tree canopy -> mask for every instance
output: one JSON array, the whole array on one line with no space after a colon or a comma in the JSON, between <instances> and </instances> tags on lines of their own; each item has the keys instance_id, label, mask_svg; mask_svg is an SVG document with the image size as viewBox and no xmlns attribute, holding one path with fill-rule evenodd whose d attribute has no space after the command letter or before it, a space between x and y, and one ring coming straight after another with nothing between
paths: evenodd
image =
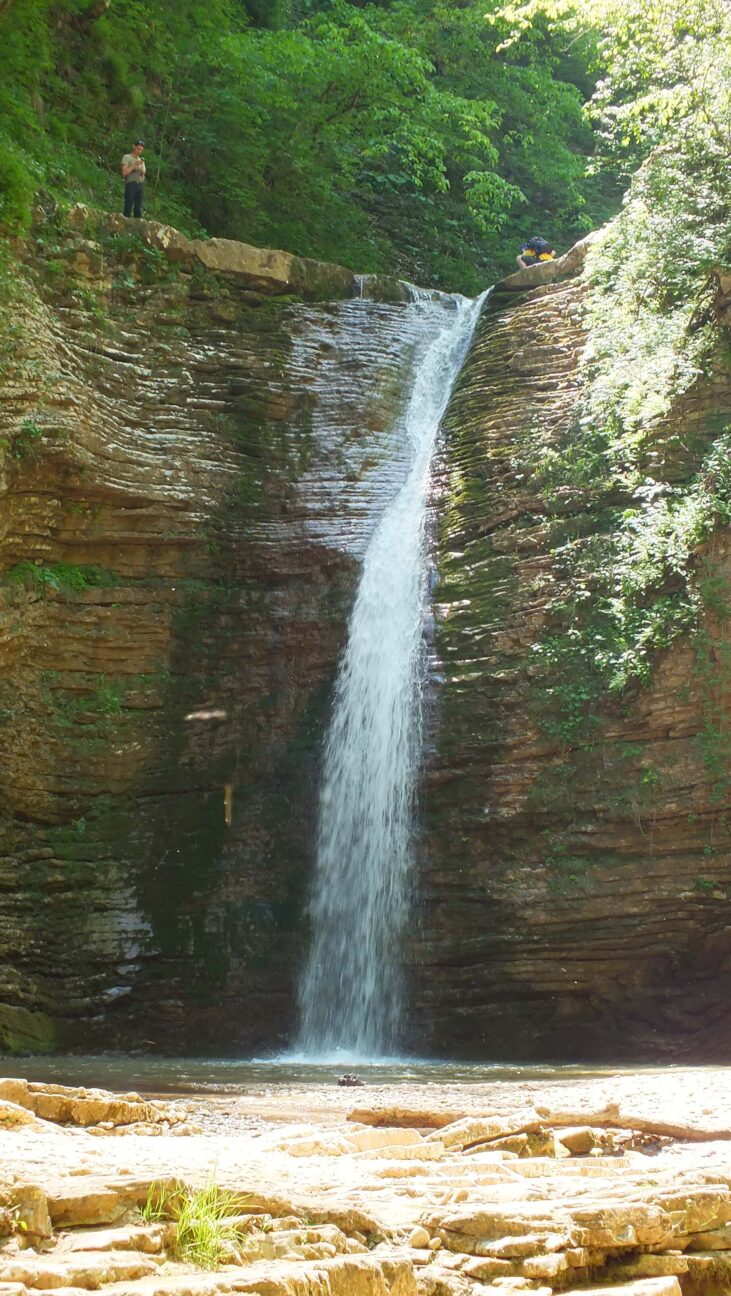
<instances>
[{"instance_id":1,"label":"tree canopy","mask_svg":"<svg viewBox=\"0 0 731 1296\"><path fill-rule=\"evenodd\" d=\"M594 0L582 5L546 0L504 5L497 0L176 0L5 0L0 5L0 222L11 231L27 224L33 201L86 201L117 207L119 158L137 134L146 138L150 214L177 225L345 262L360 270L390 270L445 287L474 291L512 265L517 242L536 232L563 247L617 209L621 182L642 163L677 118L703 121L711 46L726 20L724 0L682 0L671 11L652 0ZM729 128L706 123L710 134Z\"/></svg>"}]
</instances>

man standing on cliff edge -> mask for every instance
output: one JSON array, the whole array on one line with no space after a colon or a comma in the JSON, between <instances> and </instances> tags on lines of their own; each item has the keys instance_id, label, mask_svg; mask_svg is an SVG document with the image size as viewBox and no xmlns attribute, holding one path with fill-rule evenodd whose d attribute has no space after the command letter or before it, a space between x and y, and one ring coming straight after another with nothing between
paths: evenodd
<instances>
[{"instance_id":1,"label":"man standing on cliff edge","mask_svg":"<svg viewBox=\"0 0 731 1296\"><path fill-rule=\"evenodd\" d=\"M134 142L133 151L123 156L121 166L121 173L125 184L124 217L130 217L134 211L135 218L141 218L144 193L144 186L146 170L144 161L141 156L144 148L144 141L139 139Z\"/></svg>"}]
</instances>

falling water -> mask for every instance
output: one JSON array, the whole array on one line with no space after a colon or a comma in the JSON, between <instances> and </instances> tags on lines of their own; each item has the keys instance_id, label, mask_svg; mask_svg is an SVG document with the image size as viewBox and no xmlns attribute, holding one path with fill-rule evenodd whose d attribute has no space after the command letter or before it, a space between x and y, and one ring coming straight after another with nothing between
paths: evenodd
<instances>
[{"instance_id":1,"label":"falling water","mask_svg":"<svg viewBox=\"0 0 731 1296\"><path fill-rule=\"evenodd\" d=\"M426 312L428 344L415 364L412 393L397 431L407 450L404 480L382 514L368 545L336 687L333 714L326 744L315 879L311 908L313 939L301 986L299 1049L308 1056L346 1055L353 1060L390 1055L398 1046L404 995L399 950L409 910L409 870L414 797L421 745L421 695L424 670L423 624L426 607L426 521L431 461L438 428L477 321L483 300L452 299L417 299L409 309Z\"/></svg>"}]
</instances>

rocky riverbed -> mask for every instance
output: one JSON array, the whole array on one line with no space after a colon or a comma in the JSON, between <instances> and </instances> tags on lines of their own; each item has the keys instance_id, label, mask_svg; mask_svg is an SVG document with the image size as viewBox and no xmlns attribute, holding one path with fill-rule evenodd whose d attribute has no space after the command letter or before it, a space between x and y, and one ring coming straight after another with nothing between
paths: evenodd
<instances>
[{"instance_id":1,"label":"rocky riverbed","mask_svg":"<svg viewBox=\"0 0 731 1296\"><path fill-rule=\"evenodd\" d=\"M0 1183L2 1187L0 1294L13 1296L53 1289L63 1296L104 1288L106 1296L211 1296L232 1292L285 1296L473 1296L490 1291L597 1291L635 1296L698 1296L731 1292L731 1071L704 1069L582 1079L458 1085L279 1086L201 1098L155 1099L11 1079L0 1082ZM176 1204L197 1187L212 1185L229 1192L229 1230L217 1260L202 1268L181 1247Z\"/></svg>"}]
</instances>

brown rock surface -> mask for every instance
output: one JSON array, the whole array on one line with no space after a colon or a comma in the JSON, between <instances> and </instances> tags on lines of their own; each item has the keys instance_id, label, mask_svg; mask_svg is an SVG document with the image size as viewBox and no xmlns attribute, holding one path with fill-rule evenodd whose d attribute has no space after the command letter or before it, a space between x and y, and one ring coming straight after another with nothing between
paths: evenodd
<instances>
[{"instance_id":1,"label":"brown rock surface","mask_svg":"<svg viewBox=\"0 0 731 1296\"><path fill-rule=\"evenodd\" d=\"M11 1051L103 1047L277 1049L291 1037L295 979L303 955L305 892L312 866L320 739L359 562L376 507L393 486L394 462L384 435L401 409L418 333L403 285L224 240L194 241L153 222L131 222L79 208L65 228L34 230L15 318L19 342L4 376L0 516L0 697L4 770L0 799L0 1045ZM724 685L710 699L691 644L681 637L657 661L649 686L596 709L595 741L569 744L543 726L532 651L567 597L564 552L594 536L601 510L585 491L561 483L548 493L522 459L538 427L545 447L570 444L579 410L578 358L584 344L580 246L546 266L510 277L493 292L447 419L439 529L434 742L421 799L419 910L408 950L417 1048L453 1057L727 1057L731 1012L731 805L712 788L699 741L710 710L727 717L731 699ZM731 382L721 362L657 425L654 452L669 482L686 480L701 444L731 416ZM400 1114L397 1103L365 1122L439 1128L463 1111ZM722 587L731 580L731 543L720 530L709 549ZM708 620L709 652L723 660L723 631ZM718 274L718 315L725 318L726 276Z\"/></svg>"},{"instance_id":2,"label":"brown rock surface","mask_svg":"<svg viewBox=\"0 0 731 1296\"><path fill-rule=\"evenodd\" d=\"M560 718L549 710L534 649L567 623L574 598L569 555L586 554L623 498L602 501L571 484L541 478L541 452L571 445L581 411L578 360L585 341L582 320L583 284L575 278L520 293L498 292L489 300L447 416L438 552L434 751L422 788L421 907L411 950L416 1017L431 1025L431 1047L438 1055L492 1059L661 1058L726 1059L731 1037L731 783L714 775L704 754L709 722L726 732L731 694L724 668L711 686L690 637L677 637L667 652L657 651L649 681L616 698L589 692L582 704L577 680L551 678L555 688L575 689L589 732L564 738ZM691 479L704 452L731 417L731 375L722 352L652 433L652 476L672 483ZM706 549L719 590L731 589L731 542L728 529L720 526ZM725 632L709 614L704 625L712 663L725 662Z\"/></svg>"},{"instance_id":3,"label":"brown rock surface","mask_svg":"<svg viewBox=\"0 0 731 1296\"><path fill-rule=\"evenodd\" d=\"M4 373L0 454L0 713L4 767L0 795L0 918L5 936L0 966L0 1046L12 1052L123 1043L178 1050L224 1040L228 1049L281 1045L291 1027L294 974L302 955L304 888L311 866L320 735L364 537L396 467L385 433L399 409L421 323L387 282L372 281L362 302L351 272L241 245L193 243L168 227L77 209L65 228L38 227L26 250L26 277L16 306L17 346Z\"/></svg>"}]
</instances>

